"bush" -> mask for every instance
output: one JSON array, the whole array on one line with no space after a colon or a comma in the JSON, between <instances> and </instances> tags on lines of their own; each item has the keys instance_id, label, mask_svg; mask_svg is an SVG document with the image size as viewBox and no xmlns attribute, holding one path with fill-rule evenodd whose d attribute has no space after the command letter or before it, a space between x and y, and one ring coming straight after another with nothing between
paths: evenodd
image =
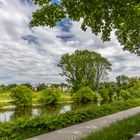
<instances>
[{"instance_id":1,"label":"bush","mask_svg":"<svg viewBox=\"0 0 140 140\"><path fill-rule=\"evenodd\" d=\"M125 100L127 100L133 98L133 96L128 92L130 91L124 90L120 90L120 93L119 93L121 97Z\"/></svg>"},{"instance_id":2,"label":"bush","mask_svg":"<svg viewBox=\"0 0 140 140\"><path fill-rule=\"evenodd\" d=\"M19 85L15 87L16 88L11 89L11 96L14 100L15 104L18 106L31 106L32 104L32 91L30 89L23 85Z\"/></svg>"},{"instance_id":3,"label":"bush","mask_svg":"<svg viewBox=\"0 0 140 140\"><path fill-rule=\"evenodd\" d=\"M59 101L61 94L60 95L61 91L59 90L53 89L49 89L47 88L41 92L42 95L40 101L42 103L45 105L53 105L57 103Z\"/></svg>"},{"instance_id":4,"label":"bush","mask_svg":"<svg viewBox=\"0 0 140 140\"><path fill-rule=\"evenodd\" d=\"M138 88L138 89L133 91L133 95L138 98L140 97L140 88Z\"/></svg>"},{"instance_id":5,"label":"bush","mask_svg":"<svg viewBox=\"0 0 140 140\"><path fill-rule=\"evenodd\" d=\"M110 89L106 88L102 90L101 89L100 94L103 99L103 101L109 101L110 99L109 94L109 90Z\"/></svg>"},{"instance_id":6,"label":"bush","mask_svg":"<svg viewBox=\"0 0 140 140\"><path fill-rule=\"evenodd\" d=\"M136 89L132 88L130 88L127 90L133 97L138 98L140 97L140 88Z\"/></svg>"},{"instance_id":7,"label":"bush","mask_svg":"<svg viewBox=\"0 0 140 140\"><path fill-rule=\"evenodd\" d=\"M130 108L135 107L140 105L140 99L134 99L136 100L122 101L117 102L109 105L105 105L97 106L98 107L93 106L88 107L85 109L80 109L76 111L71 111L64 114L55 115L47 116L40 116L30 119L19 120L15 122L4 123L0 123L0 138L3 140L20 140L28 138L33 136L38 135L42 133L46 133L52 131L72 125L86 121L97 118L114 113L120 111L125 110Z\"/></svg>"},{"instance_id":8,"label":"bush","mask_svg":"<svg viewBox=\"0 0 140 140\"><path fill-rule=\"evenodd\" d=\"M73 94L73 99L77 102L85 103L91 101L93 101L95 99L95 95L96 93L92 91L93 90L88 87L84 87L82 88L77 92Z\"/></svg>"}]
</instances>

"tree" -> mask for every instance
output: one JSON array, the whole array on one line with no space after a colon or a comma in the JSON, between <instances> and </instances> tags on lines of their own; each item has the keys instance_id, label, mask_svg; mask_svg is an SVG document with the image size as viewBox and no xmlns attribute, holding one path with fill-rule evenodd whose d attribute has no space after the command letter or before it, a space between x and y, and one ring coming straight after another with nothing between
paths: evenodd
<instances>
[{"instance_id":1,"label":"tree","mask_svg":"<svg viewBox=\"0 0 140 140\"><path fill-rule=\"evenodd\" d=\"M16 105L19 106L31 106L32 104L32 93L31 88L30 90L27 86L23 85L20 85L16 86L17 87L11 89L11 96L14 100Z\"/></svg>"},{"instance_id":2,"label":"tree","mask_svg":"<svg viewBox=\"0 0 140 140\"><path fill-rule=\"evenodd\" d=\"M58 65L62 70L61 76L66 76L66 78L67 82L72 85L72 88L74 92L79 90L81 87L85 87L88 86L93 89L94 87L98 87L97 86L100 81L107 73L107 71L111 69L111 65L107 59L103 58L100 54L86 50L78 50L71 54L66 54L62 55L60 62Z\"/></svg>"},{"instance_id":3,"label":"tree","mask_svg":"<svg viewBox=\"0 0 140 140\"><path fill-rule=\"evenodd\" d=\"M25 83L20 85L24 85L31 89L32 89L32 85L29 83Z\"/></svg>"},{"instance_id":4,"label":"tree","mask_svg":"<svg viewBox=\"0 0 140 140\"><path fill-rule=\"evenodd\" d=\"M96 75L95 73L96 77L96 87L95 87L98 91L99 83L100 81L105 78L108 73L108 70L111 70L111 64L110 63L106 58L102 57L100 55L96 57L94 64L94 66L96 70Z\"/></svg>"},{"instance_id":5,"label":"tree","mask_svg":"<svg viewBox=\"0 0 140 140\"><path fill-rule=\"evenodd\" d=\"M16 87L18 85L15 83L13 84L11 84L7 85L6 90L9 90Z\"/></svg>"},{"instance_id":6,"label":"tree","mask_svg":"<svg viewBox=\"0 0 140 140\"><path fill-rule=\"evenodd\" d=\"M38 89L38 91L46 90L45 89L47 86L44 84L46 83L41 83L43 84L39 84Z\"/></svg>"},{"instance_id":7,"label":"tree","mask_svg":"<svg viewBox=\"0 0 140 140\"><path fill-rule=\"evenodd\" d=\"M51 0L33 0L36 5L39 5L39 9L34 12L32 16L33 17L30 23L30 27L42 25L40 26L48 26L53 27L58 23L56 22L60 21L65 18L68 18L74 21L80 21L82 18L82 22L81 26L82 30L86 31L89 26L90 30L97 35L97 34L102 33L102 37L103 41L109 41L111 32L114 30L120 44L124 46L123 49L131 52L140 55L140 4L139 0L62 0L58 3L54 2L51 2Z\"/></svg>"},{"instance_id":8,"label":"tree","mask_svg":"<svg viewBox=\"0 0 140 140\"><path fill-rule=\"evenodd\" d=\"M128 77L125 75L120 75L116 77L116 79L118 87L122 86L126 86L129 82L129 77Z\"/></svg>"}]
</instances>

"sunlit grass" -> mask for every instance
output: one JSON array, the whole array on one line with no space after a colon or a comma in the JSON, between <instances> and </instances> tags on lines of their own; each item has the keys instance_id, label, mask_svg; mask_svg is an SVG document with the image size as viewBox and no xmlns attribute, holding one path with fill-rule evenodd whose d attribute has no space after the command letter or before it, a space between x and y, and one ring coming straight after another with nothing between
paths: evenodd
<instances>
[{"instance_id":1,"label":"sunlit grass","mask_svg":"<svg viewBox=\"0 0 140 140\"><path fill-rule=\"evenodd\" d=\"M128 140L134 136L134 134L135 134L140 131L140 114L138 114L136 115L131 117L123 120L121 121L119 121L113 124L108 127L101 129L101 130L91 134L87 137L82 139L83 140Z\"/></svg>"},{"instance_id":2,"label":"sunlit grass","mask_svg":"<svg viewBox=\"0 0 140 140\"><path fill-rule=\"evenodd\" d=\"M8 92L4 92L6 93L0 93L0 101L3 101L12 100L12 99L10 95L12 93Z\"/></svg>"}]
</instances>

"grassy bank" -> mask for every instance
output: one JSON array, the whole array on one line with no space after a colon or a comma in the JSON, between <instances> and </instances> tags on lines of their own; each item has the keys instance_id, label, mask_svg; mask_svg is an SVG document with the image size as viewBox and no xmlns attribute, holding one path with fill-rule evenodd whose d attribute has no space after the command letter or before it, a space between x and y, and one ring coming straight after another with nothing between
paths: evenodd
<instances>
[{"instance_id":1,"label":"grassy bank","mask_svg":"<svg viewBox=\"0 0 140 140\"><path fill-rule=\"evenodd\" d=\"M128 140L134 136L134 135L140 131L140 114L138 114L136 115L131 117L123 120L121 121L119 121L113 124L108 127L101 129L101 130L91 134L87 137L82 139L83 140Z\"/></svg>"},{"instance_id":2,"label":"grassy bank","mask_svg":"<svg viewBox=\"0 0 140 140\"><path fill-rule=\"evenodd\" d=\"M64 114L47 116L41 116L30 119L21 119L15 122L7 123L1 123L0 126L0 138L3 140L9 139L12 140L20 140L37 135L42 133L46 133L57 129L66 127L72 125L76 124L93 119L101 117L107 115L124 110L135 107L140 105L140 99L136 99L134 100L122 101L114 103L108 105L104 105L97 107L98 106L88 107L86 109L82 109L75 111L68 112Z\"/></svg>"},{"instance_id":3,"label":"grassy bank","mask_svg":"<svg viewBox=\"0 0 140 140\"><path fill-rule=\"evenodd\" d=\"M11 102L0 102L0 107L9 106L14 104Z\"/></svg>"}]
</instances>

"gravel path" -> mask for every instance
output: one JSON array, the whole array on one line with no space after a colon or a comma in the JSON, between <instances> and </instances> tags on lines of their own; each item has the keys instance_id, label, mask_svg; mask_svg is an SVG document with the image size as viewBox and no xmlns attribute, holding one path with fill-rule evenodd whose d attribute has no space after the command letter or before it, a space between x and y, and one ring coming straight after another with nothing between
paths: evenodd
<instances>
[{"instance_id":1,"label":"gravel path","mask_svg":"<svg viewBox=\"0 0 140 140\"><path fill-rule=\"evenodd\" d=\"M140 132L134 136L131 140L140 140Z\"/></svg>"},{"instance_id":2,"label":"gravel path","mask_svg":"<svg viewBox=\"0 0 140 140\"><path fill-rule=\"evenodd\" d=\"M29 140L74 140L78 138L78 139L83 137L102 128L106 126L109 126L110 124L119 120L123 120L123 119L128 117L131 116L136 115L134 114L140 113L140 107L136 107L134 108L110 115L100 118L89 121L75 125L55 131L44 134L28 139ZM138 139L131 139L134 140L140 140L140 135Z\"/></svg>"}]
</instances>

